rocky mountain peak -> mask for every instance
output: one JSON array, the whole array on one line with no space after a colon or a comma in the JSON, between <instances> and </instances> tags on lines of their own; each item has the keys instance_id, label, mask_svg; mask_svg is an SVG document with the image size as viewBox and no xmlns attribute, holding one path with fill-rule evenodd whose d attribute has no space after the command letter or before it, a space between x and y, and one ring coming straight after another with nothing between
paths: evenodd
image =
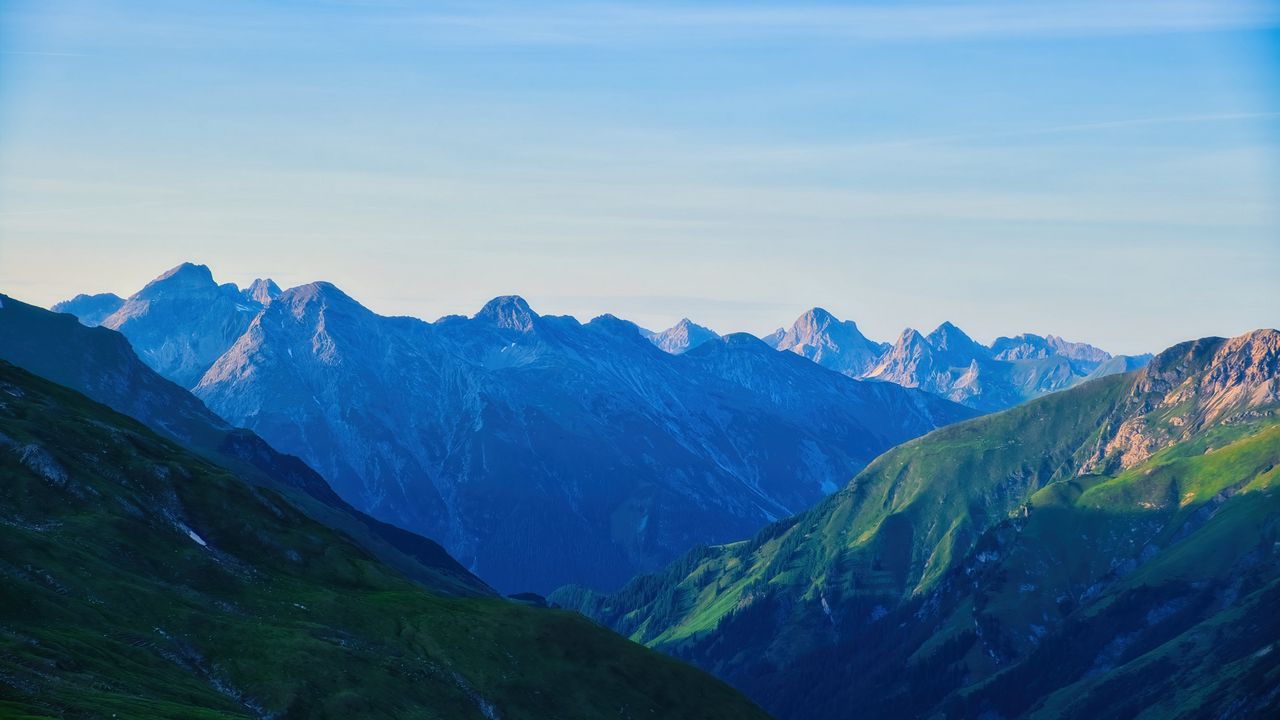
<instances>
[{"instance_id":1,"label":"rocky mountain peak","mask_svg":"<svg viewBox=\"0 0 1280 720\"><path fill-rule=\"evenodd\" d=\"M140 357L157 372L184 387L190 388L213 363L246 329L261 308L255 303L247 302L235 284L217 285L208 266L184 263L165 272L131 296L113 313L102 320L101 325L124 334Z\"/></svg>"},{"instance_id":2,"label":"rocky mountain peak","mask_svg":"<svg viewBox=\"0 0 1280 720\"><path fill-rule=\"evenodd\" d=\"M335 285L326 281L317 281L291 288L282 292L272 301L272 305L280 305L289 309L294 315L299 317L309 309L322 309L334 307L352 308L369 314L369 311Z\"/></svg>"},{"instance_id":3,"label":"rocky mountain peak","mask_svg":"<svg viewBox=\"0 0 1280 720\"><path fill-rule=\"evenodd\" d=\"M259 278L253 281L243 292L245 297L264 306L268 305L276 298L282 294L281 288L270 278L265 279Z\"/></svg>"},{"instance_id":4,"label":"rocky mountain peak","mask_svg":"<svg viewBox=\"0 0 1280 720\"><path fill-rule=\"evenodd\" d=\"M894 345L894 349L903 348L912 348L929 345L925 338L918 330L909 327L904 329L897 340Z\"/></svg>"},{"instance_id":5,"label":"rocky mountain peak","mask_svg":"<svg viewBox=\"0 0 1280 720\"><path fill-rule=\"evenodd\" d=\"M1173 346L1154 356L1143 371L1139 390L1143 392L1164 392L1176 386L1188 378L1206 367L1217 350L1221 347L1225 340L1219 337L1210 337L1186 342Z\"/></svg>"},{"instance_id":6,"label":"rocky mountain peak","mask_svg":"<svg viewBox=\"0 0 1280 720\"><path fill-rule=\"evenodd\" d=\"M654 333L649 336L650 341L665 352L676 354L686 352L702 344L720 337L717 333L684 317L670 328L658 333Z\"/></svg>"},{"instance_id":7,"label":"rocky mountain peak","mask_svg":"<svg viewBox=\"0 0 1280 720\"><path fill-rule=\"evenodd\" d=\"M631 321L620 318L610 313L605 313L593 318L582 327L589 328L622 338L633 339L638 336L642 341L652 341L653 334L643 330Z\"/></svg>"},{"instance_id":8,"label":"rocky mountain peak","mask_svg":"<svg viewBox=\"0 0 1280 720\"><path fill-rule=\"evenodd\" d=\"M1177 345L1155 356L1143 372L1144 378L1143 390L1159 392L1172 390L1191 380L1196 386L1197 394L1202 397L1223 393L1253 397L1258 402L1278 399L1275 394L1280 377L1280 330L1260 329L1230 339L1208 338ZM1254 397L1260 389L1262 394Z\"/></svg>"},{"instance_id":9,"label":"rocky mountain peak","mask_svg":"<svg viewBox=\"0 0 1280 720\"><path fill-rule=\"evenodd\" d=\"M770 346L806 357L829 369L854 377L860 377L874 365L887 346L868 340L853 321L842 321L821 307L814 307L798 317L791 327L779 336L772 336L765 341Z\"/></svg>"},{"instance_id":10,"label":"rocky mountain peak","mask_svg":"<svg viewBox=\"0 0 1280 720\"><path fill-rule=\"evenodd\" d=\"M735 350L764 351L772 351L761 339L749 333L741 332L736 332L717 337L718 344L726 348Z\"/></svg>"},{"instance_id":11,"label":"rocky mountain peak","mask_svg":"<svg viewBox=\"0 0 1280 720\"><path fill-rule=\"evenodd\" d=\"M913 328L907 327L900 335L894 344L879 359L875 366L866 373L867 377L896 383L909 387L919 387L932 368L934 351L932 347L920 333Z\"/></svg>"},{"instance_id":12,"label":"rocky mountain peak","mask_svg":"<svg viewBox=\"0 0 1280 720\"><path fill-rule=\"evenodd\" d=\"M218 287L208 266L184 262L162 274L147 284L135 297L147 299L161 295L194 290L216 290Z\"/></svg>"},{"instance_id":13,"label":"rocky mountain peak","mask_svg":"<svg viewBox=\"0 0 1280 720\"><path fill-rule=\"evenodd\" d=\"M1215 356L1214 362L1206 376L1219 379L1226 384L1253 384L1275 381L1280 375L1280 331L1273 329L1259 329L1227 340Z\"/></svg>"},{"instance_id":14,"label":"rocky mountain peak","mask_svg":"<svg viewBox=\"0 0 1280 720\"><path fill-rule=\"evenodd\" d=\"M964 331L949 321L943 321L933 332L928 335L926 339L930 345L939 350L944 351L962 352L971 351L982 347L968 336Z\"/></svg>"},{"instance_id":15,"label":"rocky mountain peak","mask_svg":"<svg viewBox=\"0 0 1280 720\"><path fill-rule=\"evenodd\" d=\"M474 319L490 322L499 327L524 332L532 331L539 316L533 311L522 297L516 295L498 296L491 300L475 315Z\"/></svg>"},{"instance_id":16,"label":"rocky mountain peak","mask_svg":"<svg viewBox=\"0 0 1280 720\"><path fill-rule=\"evenodd\" d=\"M797 328L801 327L820 328L825 327L833 323L841 322L828 311L820 307L814 307L804 313L798 318L793 326Z\"/></svg>"},{"instance_id":17,"label":"rocky mountain peak","mask_svg":"<svg viewBox=\"0 0 1280 720\"><path fill-rule=\"evenodd\" d=\"M118 310L126 300L113 293L90 294L78 294L74 298L54 304L50 309L57 313L68 313L77 317L82 324L91 327L101 324L105 319Z\"/></svg>"},{"instance_id":18,"label":"rocky mountain peak","mask_svg":"<svg viewBox=\"0 0 1280 720\"><path fill-rule=\"evenodd\" d=\"M784 339L787 333L785 328L779 327L774 331L762 337L761 340L771 347L776 349Z\"/></svg>"}]
</instances>

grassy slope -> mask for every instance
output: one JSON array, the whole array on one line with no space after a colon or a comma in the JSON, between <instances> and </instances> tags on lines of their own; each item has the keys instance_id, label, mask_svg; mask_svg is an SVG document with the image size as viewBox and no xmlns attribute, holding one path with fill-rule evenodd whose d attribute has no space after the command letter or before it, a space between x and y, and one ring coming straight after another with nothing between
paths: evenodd
<instances>
[{"instance_id":1,"label":"grassy slope","mask_svg":"<svg viewBox=\"0 0 1280 720\"><path fill-rule=\"evenodd\" d=\"M7 364L0 364L0 574L0 713L6 716L173 718L287 717L558 718L648 717L735 718L764 716L728 687L689 667L619 638L572 613L536 609L496 599L444 597L423 592L344 536L302 515L273 491L255 487L102 406Z\"/></svg>"},{"instance_id":2,"label":"grassy slope","mask_svg":"<svg viewBox=\"0 0 1280 720\"><path fill-rule=\"evenodd\" d=\"M980 544L986 559L968 567L974 605L937 626L933 647L918 651L911 662L926 666L941 644L982 627L982 637L960 663L973 670L994 656L1000 661L986 663L990 677L965 690L958 705L975 713L992 709L1011 716L1035 711L1046 717L1123 717L1145 712L1147 717L1183 717L1207 707L1225 709L1228 697L1240 701L1239 716L1275 707L1276 697L1267 698L1268 689L1280 687L1280 658L1269 651L1280 641L1280 625L1266 608L1280 595L1280 558L1276 545L1280 519L1280 423L1265 421L1220 429L1200 439L1178 445L1114 477L1062 481L1035 495L1028 518L1007 523Z\"/></svg>"},{"instance_id":3,"label":"grassy slope","mask_svg":"<svg viewBox=\"0 0 1280 720\"><path fill-rule=\"evenodd\" d=\"M1202 702L1224 709L1223 687L1246 688L1241 715L1275 708L1264 689L1280 685L1276 626L1259 616L1260 600L1277 577L1275 466L1280 462L1280 430L1271 414L1251 412L1249 422L1213 425L1122 473L1079 475L1097 451L1100 434L1126 417L1148 412L1148 389L1134 375L1107 378L1000 413L940 430L890 451L874 462L845 489L812 511L767 529L751 541L695 551L659 575L640 578L610 597L567 588L552 597L645 642L696 662L745 689L781 717L821 714L899 717L947 709L952 716L974 716L993 709L1008 717L1032 711L1043 697L1054 697L1039 713L1121 717L1116 703L1105 712L1088 697L1116 700L1119 684L1105 685L1105 677L1125 678L1156 661L1165 674L1144 679L1173 714ZM1166 645L1185 631L1203 645L1197 626L1240 639L1214 661L1239 681L1196 674L1200 655ZM1165 423L1188 408L1162 408L1148 418L1149 426ZM1188 363L1200 362L1213 344L1188 345Z\"/></svg>"}]
</instances>

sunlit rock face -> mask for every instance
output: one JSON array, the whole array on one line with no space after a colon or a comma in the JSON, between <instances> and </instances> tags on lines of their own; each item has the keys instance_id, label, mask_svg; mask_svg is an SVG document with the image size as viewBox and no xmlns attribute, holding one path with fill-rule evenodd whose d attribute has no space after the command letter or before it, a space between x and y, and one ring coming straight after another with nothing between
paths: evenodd
<instances>
[{"instance_id":1,"label":"sunlit rock face","mask_svg":"<svg viewBox=\"0 0 1280 720\"><path fill-rule=\"evenodd\" d=\"M874 342L864 336L853 321L841 321L822 308L813 308L800 316L788 330L782 331L765 340L775 348L796 353L832 370L854 377L859 377L865 374L888 348L886 344Z\"/></svg>"},{"instance_id":2,"label":"sunlit rock face","mask_svg":"<svg viewBox=\"0 0 1280 720\"><path fill-rule=\"evenodd\" d=\"M945 322L927 336L908 327L892 345L867 339L852 321L842 321L819 307L802 314L789 329L779 329L763 339L770 346L806 357L824 367L855 378L879 380L931 392L982 411L1000 410L1051 392L1065 389L1088 379L1140 368L1150 356L1114 356L1089 344L1066 341L1059 337L1028 334L999 338L989 347L976 342L953 323Z\"/></svg>"}]
</instances>

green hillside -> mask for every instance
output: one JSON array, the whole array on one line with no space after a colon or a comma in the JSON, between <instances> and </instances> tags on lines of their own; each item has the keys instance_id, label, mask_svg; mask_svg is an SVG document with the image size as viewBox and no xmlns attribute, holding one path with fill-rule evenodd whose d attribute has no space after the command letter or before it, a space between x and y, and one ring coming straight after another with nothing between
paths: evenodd
<instances>
[{"instance_id":1,"label":"green hillside","mask_svg":"<svg viewBox=\"0 0 1280 720\"><path fill-rule=\"evenodd\" d=\"M1138 373L1101 379L1000 413L937 431L883 454L841 491L813 510L768 528L750 541L694 551L659 575L639 578L615 595L601 596L568 587L553 596L639 640L701 665L741 688L781 717L963 717L1041 714L1046 717L1166 717L1233 708L1234 717L1265 716L1280 705L1280 626L1269 611L1280 591L1279 500L1280 422L1276 419L1280 333L1263 331L1231 340L1211 339L1172 348Z\"/></svg>"},{"instance_id":2,"label":"green hillside","mask_svg":"<svg viewBox=\"0 0 1280 720\"><path fill-rule=\"evenodd\" d=\"M765 716L737 693L700 672L614 635L572 613L533 608L494 598L461 598L430 594L381 563L347 536L309 519L274 491L256 486L154 434L137 422L6 363L0 363L0 629L0 717L239 718L243 717L424 718L745 718Z\"/></svg>"}]
</instances>

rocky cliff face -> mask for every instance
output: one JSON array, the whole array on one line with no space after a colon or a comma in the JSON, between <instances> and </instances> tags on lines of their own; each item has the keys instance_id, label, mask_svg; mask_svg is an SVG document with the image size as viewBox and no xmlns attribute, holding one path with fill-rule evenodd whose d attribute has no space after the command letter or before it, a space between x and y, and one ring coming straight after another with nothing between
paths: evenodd
<instances>
[{"instance_id":1,"label":"rocky cliff face","mask_svg":"<svg viewBox=\"0 0 1280 720\"><path fill-rule=\"evenodd\" d=\"M1156 356L1142 371L1125 408L1132 414L1113 423L1113 429L1104 429L1097 453L1086 469L1094 472L1110 463L1125 468L1141 463L1163 448L1180 442L1214 424L1248 421L1280 402L1280 333L1274 330L1259 330L1233 339L1209 338L1176 346Z\"/></svg>"}]
</instances>

